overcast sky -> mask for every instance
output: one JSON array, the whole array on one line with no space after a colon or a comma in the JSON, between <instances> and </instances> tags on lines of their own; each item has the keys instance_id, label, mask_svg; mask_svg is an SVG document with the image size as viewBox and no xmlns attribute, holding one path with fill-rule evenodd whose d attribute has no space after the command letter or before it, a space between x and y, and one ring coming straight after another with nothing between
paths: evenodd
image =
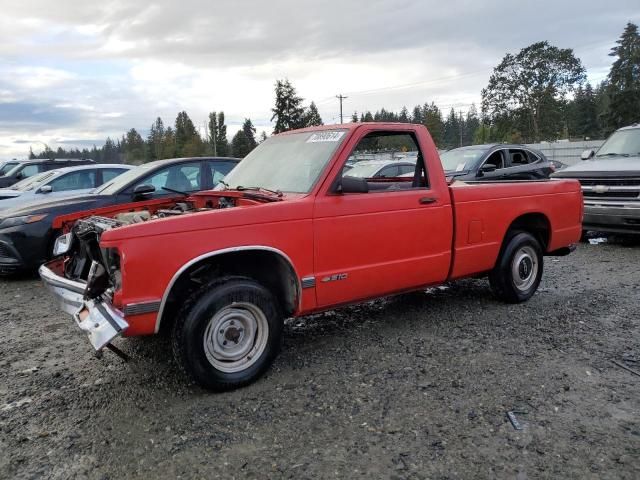
<instances>
[{"instance_id":1,"label":"overcast sky","mask_svg":"<svg viewBox=\"0 0 640 480\"><path fill-rule=\"evenodd\" d=\"M326 124L339 121L336 93L346 94L345 116L365 110L394 109L434 101L443 109L465 109L478 100L491 72L506 52L514 52L536 41L547 40L558 47L573 48L586 67L590 81L598 82L606 76L612 59L607 55L628 21L640 23L640 2L636 0L597 2L593 0L531 1L486 0L482 1L378 0L303 1L299 0L243 1L202 0L158 1L19 0L3 2L0 18L0 158L25 157L31 145L37 152L44 146L101 146L107 136L117 137L133 126L145 135L157 115L171 125L178 111L185 109L201 129L210 110L224 110L231 135L248 116L260 130L270 131L274 81L287 76L307 103L314 99Z\"/></svg>"}]
</instances>

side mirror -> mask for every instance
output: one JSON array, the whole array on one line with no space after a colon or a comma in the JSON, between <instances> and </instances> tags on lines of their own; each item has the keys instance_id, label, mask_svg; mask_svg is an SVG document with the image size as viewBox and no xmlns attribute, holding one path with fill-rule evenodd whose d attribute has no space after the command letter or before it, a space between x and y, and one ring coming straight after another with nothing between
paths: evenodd
<instances>
[{"instance_id":1,"label":"side mirror","mask_svg":"<svg viewBox=\"0 0 640 480\"><path fill-rule=\"evenodd\" d=\"M369 187L366 178L356 177L345 175L347 176L343 176L337 189L338 193L369 193Z\"/></svg>"},{"instance_id":2,"label":"side mirror","mask_svg":"<svg viewBox=\"0 0 640 480\"><path fill-rule=\"evenodd\" d=\"M21 180L25 178L23 173L22 172L18 172L20 173L17 173L15 178L18 180Z\"/></svg>"},{"instance_id":3,"label":"side mirror","mask_svg":"<svg viewBox=\"0 0 640 480\"><path fill-rule=\"evenodd\" d=\"M496 166L492 164L483 164L479 171L479 175L477 176L482 176L486 173L490 173L496 171Z\"/></svg>"},{"instance_id":4,"label":"side mirror","mask_svg":"<svg viewBox=\"0 0 640 480\"><path fill-rule=\"evenodd\" d=\"M43 185L38 191L38 193L47 194L53 192L53 187L50 185Z\"/></svg>"},{"instance_id":5,"label":"side mirror","mask_svg":"<svg viewBox=\"0 0 640 480\"><path fill-rule=\"evenodd\" d=\"M156 190L154 186L153 185L149 185L143 184L144 185L139 185L134 188L133 193L134 197L144 196L155 192Z\"/></svg>"},{"instance_id":6,"label":"side mirror","mask_svg":"<svg viewBox=\"0 0 640 480\"><path fill-rule=\"evenodd\" d=\"M591 149L592 150L587 150L583 151L580 158L582 159L580 160L587 160L591 158L595 155L595 151Z\"/></svg>"}]
</instances>

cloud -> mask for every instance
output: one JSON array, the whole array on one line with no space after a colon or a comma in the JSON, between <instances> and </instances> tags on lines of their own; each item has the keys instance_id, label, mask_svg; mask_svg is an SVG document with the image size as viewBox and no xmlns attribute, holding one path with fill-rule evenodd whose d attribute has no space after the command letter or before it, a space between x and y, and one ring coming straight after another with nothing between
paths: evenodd
<instances>
[{"instance_id":1,"label":"cloud","mask_svg":"<svg viewBox=\"0 0 640 480\"><path fill-rule=\"evenodd\" d=\"M393 108L434 101L445 109L466 109L476 101L492 70L507 51L514 52L538 40L548 40L557 46L574 48L594 81L604 77L612 60L606 55L628 20L640 22L640 7L636 0L613 0L605 5L581 0L524 2L455 0L448 2L417 0L330 0L319 2L245 0L241 2L200 0L132 2L121 0L52 2L44 0L23 0L4 4L0 24L0 105L1 130L0 157L19 153L24 144L13 144L9 139L25 138L36 129L43 139L92 139L118 136L132 126L144 132L157 115L170 124L179 110L187 110L197 125L202 125L211 110L225 110L232 134L247 116L260 128L269 129L274 79L289 77L304 98L316 101L326 122L338 120L337 93L346 93L345 112Z\"/></svg>"}]
</instances>

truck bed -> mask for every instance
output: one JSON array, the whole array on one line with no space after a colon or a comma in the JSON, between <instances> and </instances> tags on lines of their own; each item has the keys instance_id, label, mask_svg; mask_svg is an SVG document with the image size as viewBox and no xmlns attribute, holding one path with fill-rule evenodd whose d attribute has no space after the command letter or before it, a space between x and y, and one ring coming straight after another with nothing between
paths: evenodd
<instances>
[{"instance_id":1,"label":"truck bed","mask_svg":"<svg viewBox=\"0 0 640 480\"><path fill-rule=\"evenodd\" d=\"M577 242L581 236L582 206L582 195L579 182L570 180L543 180L539 181L491 182L453 182L449 187L454 213L454 234L453 257L450 279L463 277L487 271L493 268L507 230L516 220L524 215L536 216L539 220L541 229L549 232L541 238L546 253L550 253L566 245ZM563 201L568 197L575 197L575 201Z\"/></svg>"}]
</instances>

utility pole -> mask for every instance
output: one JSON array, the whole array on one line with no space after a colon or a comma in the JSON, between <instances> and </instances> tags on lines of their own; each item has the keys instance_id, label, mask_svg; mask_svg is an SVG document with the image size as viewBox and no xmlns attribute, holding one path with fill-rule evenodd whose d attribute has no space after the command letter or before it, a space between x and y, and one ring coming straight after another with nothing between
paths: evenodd
<instances>
[{"instance_id":1,"label":"utility pole","mask_svg":"<svg viewBox=\"0 0 640 480\"><path fill-rule=\"evenodd\" d=\"M347 99L348 97L341 94L335 96L338 98L340 103L340 122L342 125L343 121L343 100Z\"/></svg>"}]
</instances>

